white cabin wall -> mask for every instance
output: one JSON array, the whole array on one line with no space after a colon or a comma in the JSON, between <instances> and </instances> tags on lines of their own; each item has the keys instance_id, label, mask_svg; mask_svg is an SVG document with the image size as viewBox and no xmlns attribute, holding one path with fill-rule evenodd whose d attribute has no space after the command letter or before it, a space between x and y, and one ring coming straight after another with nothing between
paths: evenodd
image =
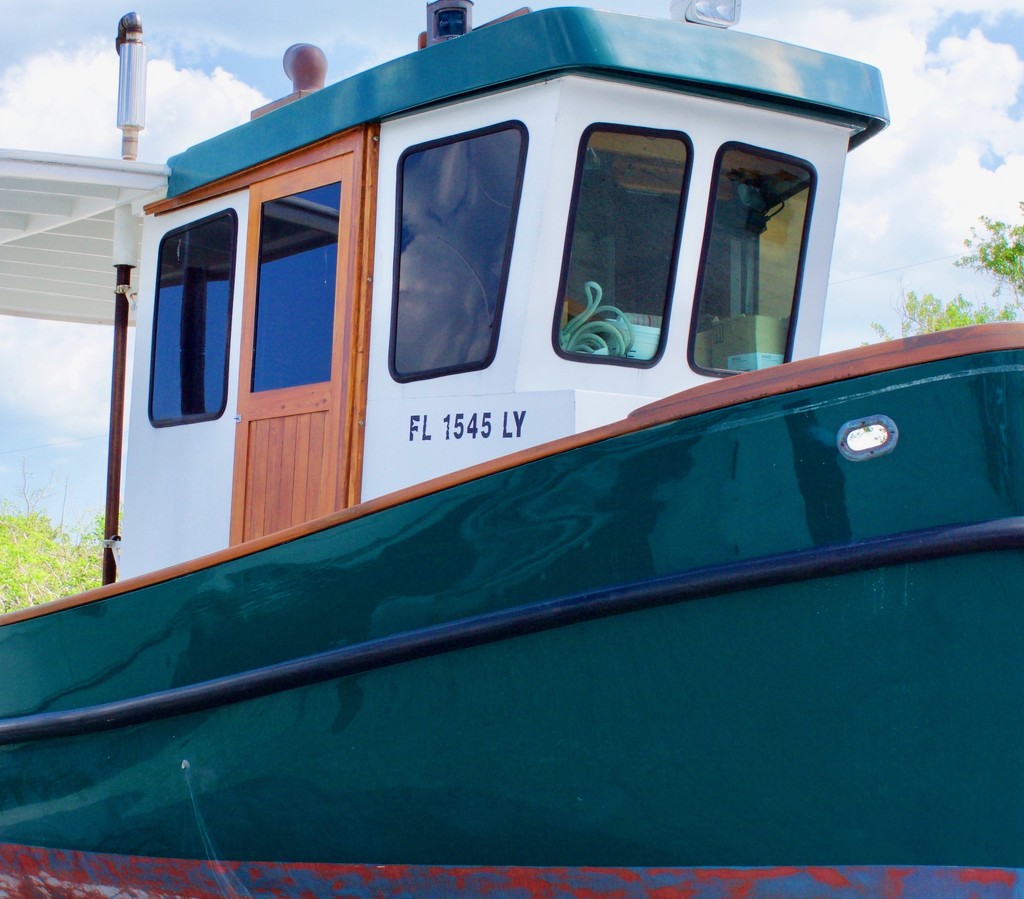
<instances>
[{"instance_id":1,"label":"white cabin wall","mask_svg":"<svg viewBox=\"0 0 1024 899\"><path fill-rule=\"evenodd\" d=\"M727 142L739 142L809 161L817 172L816 193L806 255L806 264L794 343L794 359L815 355L819 346L841 178L850 133L848 129L777 112L621 84L610 84L582 78L569 78L559 112L556 152L560 160L568 156L574 166L582 131L595 122L677 130L687 135L693 143L693 162L665 353L657 364L649 369L578 362L560 357L551 348L551 332L564 247L568 204L572 188L572 167L565 182L565 164L552 165L544 192L549 200L549 214L545 216L533 276L530 306L517 390L557 389L583 383L589 391L610 396L606 415L597 403L588 403L588 414L577 423L579 431L618 419L624 402L612 397L629 396L638 398L631 408L713 379L688 368L687 347L715 163L719 148Z\"/></svg>"},{"instance_id":2,"label":"white cabin wall","mask_svg":"<svg viewBox=\"0 0 1024 899\"><path fill-rule=\"evenodd\" d=\"M794 346L794 357L814 355L818 348L848 129L799 117L660 90L569 76L388 121L382 125L362 498L367 499L498 456L622 418L640 405L709 380L687 366L687 340L716 153L723 142L740 142L809 160L818 175ZM147 220L144 234L125 490L125 515L119 577L139 574L227 547L229 537L248 194L243 192ZM412 146L507 121L522 121L528 132L528 153L499 344L494 362L487 369L406 383L395 382L388 371L394 256L397 164L402 153ZM579 143L584 130L597 122L682 131L693 142L693 159L672 313L661 360L649 369L577 362L559 357L552 347L551 332ZM147 417L157 254L164 233L228 208L236 210L239 227L232 317L227 409L218 420L154 428ZM456 415L467 421L489 423L489 438L444 439Z\"/></svg>"},{"instance_id":3,"label":"white cabin wall","mask_svg":"<svg viewBox=\"0 0 1024 899\"><path fill-rule=\"evenodd\" d=\"M810 358L819 354L839 207L842 182L850 132L846 129L818 124L816 130L817 142L821 148L813 161L818 176L805 256L800 303L797 310L797 327L794 337L792 359Z\"/></svg>"},{"instance_id":4,"label":"white cabin wall","mask_svg":"<svg viewBox=\"0 0 1024 899\"><path fill-rule=\"evenodd\" d=\"M571 386L587 392L574 429L578 431L616 420L651 398L672 393L709 380L686 367L684 337L682 363L675 357L673 336L689 326L690 285L685 308L676 305L680 295L678 277L664 356L651 369L569 360L556 355L551 340L578 152L583 132L590 126L597 123L681 131L694 140L692 121L686 121L679 101L690 99L666 92L578 77L564 78L562 101L558 115L555 154L559 164L549 167L543 191L548 200L532 274L531 295L517 389L528 390ZM695 208L706 208L708 185L693 175L683 222L691 224ZM680 257L700 252L700 233L685 229ZM697 233L696 248L688 246L687 237Z\"/></svg>"},{"instance_id":5,"label":"white cabin wall","mask_svg":"<svg viewBox=\"0 0 1024 899\"><path fill-rule=\"evenodd\" d=\"M362 495L363 500L572 432L575 413L573 391L541 390L528 395L519 391L516 383L524 321L523 310L531 301L532 272L543 216L551 214L551 203L538 188L552 163L553 139L560 106L561 80L521 88L383 123L380 138L378 206ZM395 382L388 369L393 283L397 164L401 155L409 147L508 121L521 121L528 130L528 154L496 359L487 369L406 383ZM490 437L444 440L443 418L489 415Z\"/></svg>"},{"instance_id":6,"label":"white cabin wall","mask_svg":"<svg viewBox=\"0 0 1024 899\"><path fill-rule=\"evenodd\" d=\"M739 142L809 161L817 173L815 204L808 237L807 260L794 340L794 359L817 353L841 180L850 130L784 113L573 75L383 123L380 141L380 170L363 490L366 499L512 451L620 419L641 405L712 379L689 368L686 350L716 154L723 143ZM408 147L510 120L523 121L529 132L529 148L497 357L488 369L402 384L392 380L387 365L393 285L396 192L395 175L399 157ZM570 361L554 353L551 335L579 142L585 129L596 122L681 131L693 142L693 159L673 304L664 354L657 364L648 369ZM443 417L484 415L502 424L502 439L445 439ZM524 416L522 428L506 427L509 414Z\"/></svg>"},{"instance_id":7,"label":"white cabin wall","mask_svg":"<svg viewBox=\"0 0 1024 899\"><path fill-rule=\"evenodd\" d=\"M126 466L123 537L117 575L123 579L213 552L228 545L230 520L243 288L248 194L244 191L158 217L147 217L144 226ZM238 221L226 408L222 416L215 420L155 428L150 422L148 413L154 306L159 245L165 233L229 208L236 211Z\"/></svg>"}]
</instances>

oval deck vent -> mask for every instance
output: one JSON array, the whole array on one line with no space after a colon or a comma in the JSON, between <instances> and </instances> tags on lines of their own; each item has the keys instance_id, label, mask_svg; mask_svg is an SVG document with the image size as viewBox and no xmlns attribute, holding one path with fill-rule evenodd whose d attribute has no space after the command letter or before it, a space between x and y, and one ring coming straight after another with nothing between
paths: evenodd
<instances>
[{"instance_id":1,"label":"oval deck vent","mask_svg":"<svg viewBox=\"0 0 1024 899\"><path fill-rule=\"evenodd\" d=\"M892 451L898 442L898 428L892 419L884 415L875 415L847 422L840 428L837 437L837 447L843 456L852 461L862 461L884 455Z\"/></svg>"}]
</instances>

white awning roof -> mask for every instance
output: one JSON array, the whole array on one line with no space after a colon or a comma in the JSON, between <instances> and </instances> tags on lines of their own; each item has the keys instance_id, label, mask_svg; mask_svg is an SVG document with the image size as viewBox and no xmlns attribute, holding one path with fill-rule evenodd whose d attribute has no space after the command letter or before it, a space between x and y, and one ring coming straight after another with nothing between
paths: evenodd
<instances>
[{"instance_id":1,"label":"white awning roof","mask_svg":"<svg viewBox=\"0 0 1024 899\"><path fill-rule=\"evenodd\" d=\"M113 317L115 277L114 260L115 207L131 208L132 246L138 247L143 204L164 196L169 171L166 166L106 159L6 150L0 150L0 313L65 321L110 323Z\"/></svg>"}]
</instances>

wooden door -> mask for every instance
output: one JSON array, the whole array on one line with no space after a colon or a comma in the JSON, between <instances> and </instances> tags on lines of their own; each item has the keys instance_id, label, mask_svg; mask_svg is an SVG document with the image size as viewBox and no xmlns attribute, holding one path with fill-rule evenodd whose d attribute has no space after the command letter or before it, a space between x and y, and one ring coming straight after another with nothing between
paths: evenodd
<instances>
[{"instance_id":1,"label":"wooden door","mask_svg":"<svg viewBox=\"0 0 1024 899\"><path fill-rule=\"evenodd\" d=\"M326 158L321 147L315 161L251 185L250 191L231 530L231 543L246 541L313 519L358 501L362 437L359 427L365 403L365 373L362 362L365 339L365 270L368 265L372 203L363 201L365 145L369 132L360 131L337 140Z\"/></svg>"}]
</instances>

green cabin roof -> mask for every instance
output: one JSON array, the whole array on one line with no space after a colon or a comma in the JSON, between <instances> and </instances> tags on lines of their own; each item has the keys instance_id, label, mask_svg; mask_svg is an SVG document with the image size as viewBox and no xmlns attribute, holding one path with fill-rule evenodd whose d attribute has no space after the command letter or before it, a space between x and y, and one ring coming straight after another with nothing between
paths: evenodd
<instances>
[{"instance_id":1,"label":"green cabin roof","mask_svg":"<svg viewBox=\"0 0 1024 899\"><path fill-rule=\"evenodd\" d=\"M779 108L854 125L860 129L850 143L858 143L888 125L888 111L878 69L851 60L741 33L668 20L621 15L580 8L559 8L520 16L404 56L346 79L195 146L171 158L168 196L175 196L362 123L381 121L395 115L492 90L572 73L604 77Z\"/></svg>"}]
</instances>

